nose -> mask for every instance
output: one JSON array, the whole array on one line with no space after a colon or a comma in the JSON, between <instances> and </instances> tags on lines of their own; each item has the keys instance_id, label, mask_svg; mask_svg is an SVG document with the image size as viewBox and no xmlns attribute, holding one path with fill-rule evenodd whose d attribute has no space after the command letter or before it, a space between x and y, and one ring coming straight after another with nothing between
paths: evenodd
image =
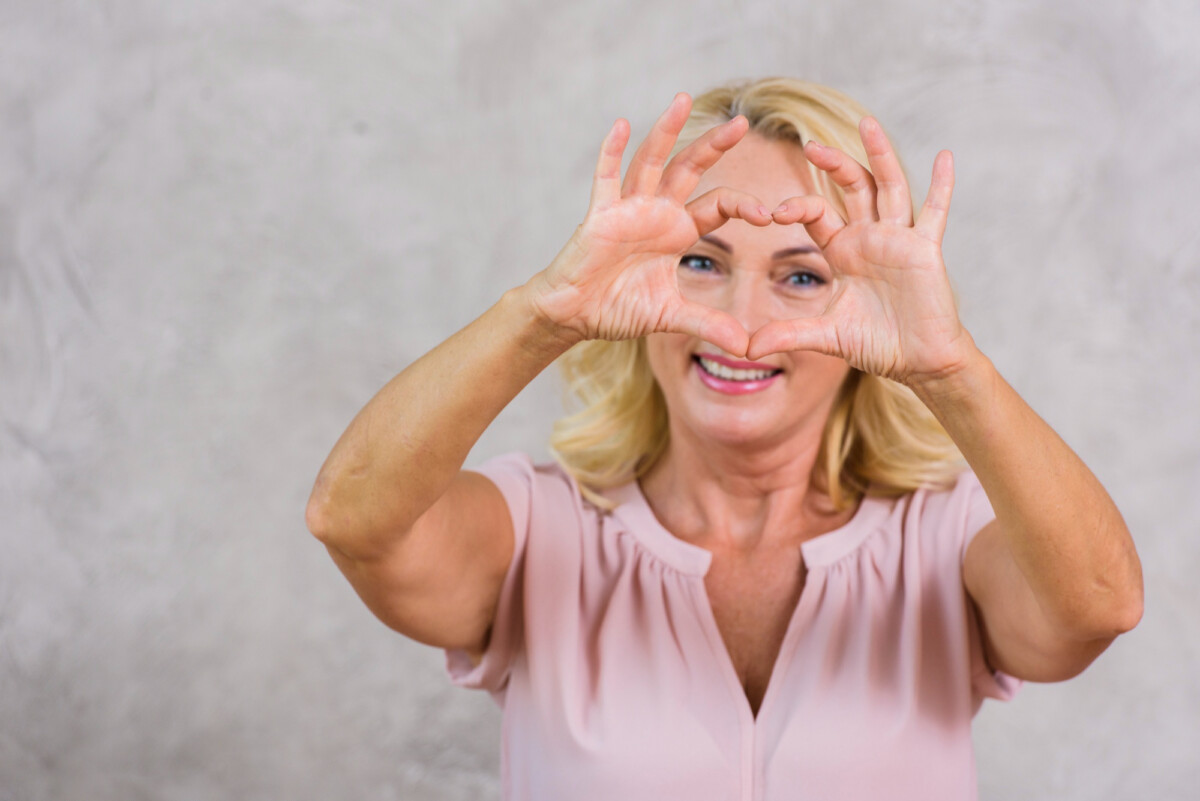
<instances>
[{"instance_id":1,"label":"nose","mask_svg":"<svg viewBox=\"0 0 1200 801\"><path fill-rule=\"evenodd\" d=\"M727 288L724 311L734 317L748 332L752 333L766 323L773 319L770 281L756 273L739 272L735 273Z\"/></svg>"}]
</instances>

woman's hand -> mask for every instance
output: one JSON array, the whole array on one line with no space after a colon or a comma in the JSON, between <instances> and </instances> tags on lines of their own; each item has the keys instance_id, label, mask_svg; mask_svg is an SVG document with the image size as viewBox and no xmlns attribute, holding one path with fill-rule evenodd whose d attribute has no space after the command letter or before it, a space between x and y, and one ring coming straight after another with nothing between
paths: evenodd
<instances>
[{"instance_id":1,"label":"woman's hand","mask_svg":"<svg viewBox=\"0 0 1200 801\"><path fill-rule=\"evenodd\" d=\"M750 359L785 350L812 350L843 358L855 368L909 384L952 374L962 366L975 346L960 322L940 250L954 182L952 156L944 150L935 158L931 187L919 216L914 222L910 191L894 152L878 122L868 116L860 124L860 132L868 157L870 172L841 151L810 142L804 148L805 156L843 189L848 219L844 220L823 198L813 195L788 199L772 213L776 224L803 223L836 275L832 300L821 316L805 319L772 321L753 333L747 353Z\"/></svg>"},{"instance_id":2,"label":"woman's hand","mask_svg":"<svg viewBox=\"0 0 1200 801\"><path fill-rule=\"evenodd\" d=\"M687 202L704 172L745 135L749 123L741 116L710 130L666 163L689 113L692 100L684 93L677 95L638 149L622 183L620 177L622 155L629 138L629 123L618 119L603 142L594 177L590 205L584 220L549 267L530 280L531 299L540 316L581 339L627 340L660 331L692 334L738 356L744 355L750 338L741 323L726 313L685 300L677 289L676 276L680 257L700 238L735 217L763 227L773 222L771 212L754 196L721 186Z\"/></svg>"}]
</instances>

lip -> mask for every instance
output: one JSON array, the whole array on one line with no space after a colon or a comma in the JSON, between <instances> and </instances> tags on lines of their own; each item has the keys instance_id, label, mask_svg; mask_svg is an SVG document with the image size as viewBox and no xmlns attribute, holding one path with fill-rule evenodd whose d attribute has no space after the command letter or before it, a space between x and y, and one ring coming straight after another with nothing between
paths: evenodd
<instances>
[{"instance_id":1,"label":"lip","mask_svg":"<svg viewBox=\"0 0 1200 801\"><path fill-rule=\"evenodd\" d=\"M781 370L777 366L761 363L751 362L731 359L717 354L707 352L695 353L695 357L701 357L721 364L732 369L753 370Z\"/></svg>"},{"instance_id":2,"label":"lip","mask_svg":"<svg viewBox=\"0 0 1200 801\"><path fill-rule=\"evenodd\" d=\"M745 395L763 391L770 387L783 374L779 371L766 378L749 381L737 381L722 379L707 372L701 365L699 359L701 354L697 354L693 359L693 368L700 381L708 388L720 393L728 395ZM746 362L714 357L709 354L703 354L704 359L711 359L734 369L765 369L778 370L778 368Z\"/></svg>"}]
</instances>

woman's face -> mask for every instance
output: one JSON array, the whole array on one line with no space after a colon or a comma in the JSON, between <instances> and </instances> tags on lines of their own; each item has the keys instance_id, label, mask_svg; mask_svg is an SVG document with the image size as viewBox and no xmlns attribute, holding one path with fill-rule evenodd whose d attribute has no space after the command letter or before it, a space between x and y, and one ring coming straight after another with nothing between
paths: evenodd
<instances>
[{"instance_id":1,"label":"woman's face","mask_svg":"<svg viewBox=\"0 0 1200 801\"><path fill-rule=\"evenodd\" d=\"M776 353L751 363L730 356L711 344L686 334L655 334L647 337L648 362L666 398L674 435L681 427L697 436L731 445L771 445L801 437L819 436L836 394L850 367L841 359L811 352ZM741 220L731 220L688 250L678 267L678 286L686 299L730 313L750 334L768 321L820 315L833 290L833 277L827 263L802 225L755 227ZM749 134L705 174L693 197L721 185L752 194L771 210L790 197L814 192L800 146Z\"/></svg>"}]
</instances>

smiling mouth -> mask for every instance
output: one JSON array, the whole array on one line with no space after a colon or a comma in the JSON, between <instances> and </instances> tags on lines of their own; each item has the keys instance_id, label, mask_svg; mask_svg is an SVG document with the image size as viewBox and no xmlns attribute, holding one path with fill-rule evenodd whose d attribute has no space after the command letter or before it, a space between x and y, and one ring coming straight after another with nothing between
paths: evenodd
<instances>
[{"instance_id":1,"label":"smiling mouth","mask_svg":"<svg viewBox=\"0 0 1200 801\"><path fill-rule=\"evenodd\" d=\"M746 382L761 381L772 377L782 372L782 370L769 368L763 369L742 369L729 367L714 360L698 355L692 356L702 371L713 377L723 381Z\"/></svg>"}]
</instances>

